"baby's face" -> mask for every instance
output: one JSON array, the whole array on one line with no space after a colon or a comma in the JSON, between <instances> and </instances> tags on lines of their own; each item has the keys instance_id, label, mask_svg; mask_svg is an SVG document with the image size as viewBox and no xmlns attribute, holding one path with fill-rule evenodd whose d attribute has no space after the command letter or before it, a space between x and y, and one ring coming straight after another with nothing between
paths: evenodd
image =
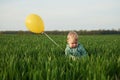
<instances>
[{"instance_id":1,"label":"baby's face","mask_svg":"<svg viewBox=\"0 0 120 80\"><path fill-rule=\"evenodd\" d=\"M67 41L70 48L74 48L78 46L78 39L69 38Z\"/></svg>"}]
</instances>

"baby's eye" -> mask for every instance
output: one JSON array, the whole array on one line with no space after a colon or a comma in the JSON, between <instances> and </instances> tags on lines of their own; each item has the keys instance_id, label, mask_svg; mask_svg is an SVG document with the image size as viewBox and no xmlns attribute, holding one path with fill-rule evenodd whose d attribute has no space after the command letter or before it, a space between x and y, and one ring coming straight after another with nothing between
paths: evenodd
<instances>
[{"instance_id":1,"label":"baby's eye","mask_svg":"<svg viewBox=\"0 0 120 80\"><path fill-rule=\"evenodd\" d=\"M76 44L77 44L77 42L73 43Z\"/></svg>"},{"instance_id":2,"label":"baby's eye","mask_svg":"<svg viewBox=\"0 0 120 80\"><path fill-rule=\"evenodd\" d=\"M78 44L76 43L71 43L74 44Z\"/></svg>"}]
</instances>

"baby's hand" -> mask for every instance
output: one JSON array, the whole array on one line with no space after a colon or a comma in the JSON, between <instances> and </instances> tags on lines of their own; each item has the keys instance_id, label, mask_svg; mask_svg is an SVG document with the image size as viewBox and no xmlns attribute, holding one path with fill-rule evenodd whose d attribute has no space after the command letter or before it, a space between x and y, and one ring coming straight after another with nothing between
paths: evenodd
<instances>
[{"instance_id":1,"label":"baby's hand","mask_svg":"<svg viewBox=\"0 0 120 80\"><path fill-rule=\"evenodd\" d=\"M76 59L76 57L71 55L69 56L74 62Z\"/></svg>"}]
</instances>

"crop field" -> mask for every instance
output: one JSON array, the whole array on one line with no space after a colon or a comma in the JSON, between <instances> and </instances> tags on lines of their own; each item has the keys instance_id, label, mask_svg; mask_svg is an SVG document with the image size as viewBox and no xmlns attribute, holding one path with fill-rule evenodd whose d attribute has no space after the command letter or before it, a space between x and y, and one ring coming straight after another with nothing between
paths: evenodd
<instances>
[{"instance_id":1,"label":"crop field","mask_svg":"<svg viewBox=\"0 0 120 80\"><path fill-rule=\"evenodd\" d=\"M66 35L48 35L60 45L63 49L62 49L58 47L49 40L46 36L41 34L37 35L33 34L0 34L0 80L120 80L120 35L79 35L79 42L82 43L86 50L89 56L83 57L78 58L74 60L66 56L65 55L64 50L66 46Z\"/></svg>"}]
</instances>

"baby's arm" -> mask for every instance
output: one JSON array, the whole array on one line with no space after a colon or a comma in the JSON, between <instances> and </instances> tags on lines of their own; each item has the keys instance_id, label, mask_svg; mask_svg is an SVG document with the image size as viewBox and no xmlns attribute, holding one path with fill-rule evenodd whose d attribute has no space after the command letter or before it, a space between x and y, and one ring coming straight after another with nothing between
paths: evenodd
<instances>
[{"instance_id":1,"label":"baby's arm","mask_svg":"<svg viewBox=\"0 0 120 80\"><path fill-rule=\"evenodd\" d=\"M84 47L82 45L82 50L83 54L86 54L86 51Z\"/></svg>"},{"instance_id":2,"label":"baby's arm","mask_svg":"<svg viewBox=\"0 0 120 80\"><path fill-rule=\"evenodd\" d=\"M73 60L75 60L75 56L71 55L70 51L67 47L65 50L65 55L72 59Z\"/></svg>"},{"instance_id":3,"label":"baby's arm","mask_svg":"<svg viewBox=\"0 0 120 80\"><path fill-rule=\"evenodd\" d=\"M82 44L80 44L79 49L81 53L83 56L86 55L87 55L87 53L85 49Z\"/></svg>"},{"instance_id":4,"label":"baby's arm","mask_svg":"<svg viewBox=\"0 0 120 80\"><path fill-rule=\"evenodd\" d=\"M65 54L66 56L70 55L70 51L67 47L65 50Z\"/></svg>"}]
</instances>

